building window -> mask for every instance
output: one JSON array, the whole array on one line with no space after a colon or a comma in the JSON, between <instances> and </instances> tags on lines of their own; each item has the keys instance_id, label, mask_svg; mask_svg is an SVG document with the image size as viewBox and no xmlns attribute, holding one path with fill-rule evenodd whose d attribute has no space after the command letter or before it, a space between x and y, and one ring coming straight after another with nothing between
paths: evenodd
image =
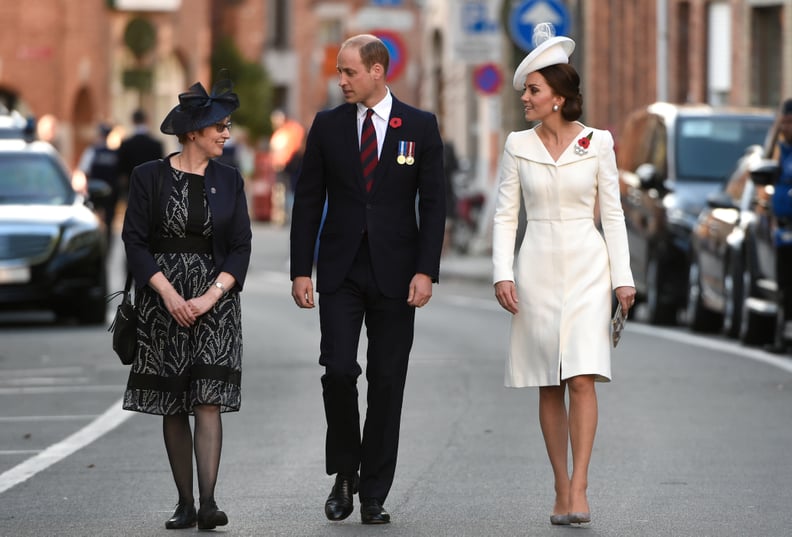
<instances>
[{"instance_id":1,"label":"building window","mask_svg":"<svg viewBox=\"0 0 792 537\"><path fill-rule=\"evenodd\" d=\"M689 56L690 42L689 38L690 18L690 4L687 2L680 2L677 6L677 11L676 15L678 32L676 53L675 80L672 81L674 88L673 98L674 102L683 103L688 101L689 83Z\"/></svg>"},{"instance_id":2,"label":"building window","mask_svg":"<svg viewBox=\"0 0 792 537\"><path fill-rule=\"evenodd\" d=\"M782 6L777 6L756 7L752 10L751 41L751 59L750 94L751 104L758 106L777 106L781 99L782 45L784 41L782 33Z\"/></svg>"},{"instance_id":3,"label":"building window","mask_svg":"<svg viewBox=\"0 0 792 537\"><path fill-rule=\"evenodd\" d=\"M289 48L289 3L285 0L270 0L269 5L269 34L271 37L271 47L277 50L285 50Z\"/></svg>"},{"instance_id":4,"label":"building window","mask_svg":"<svg viewBox=\"0 0 792 537\"><path fill-rule=\"evenodd\" d=\"M713 105L723 105L728 103L731 88L732 68L732 30L731 26L732 14L731 7L726 3L719 2L708 5L707 60L707 101Z\"/></svg>"}]
</instances>

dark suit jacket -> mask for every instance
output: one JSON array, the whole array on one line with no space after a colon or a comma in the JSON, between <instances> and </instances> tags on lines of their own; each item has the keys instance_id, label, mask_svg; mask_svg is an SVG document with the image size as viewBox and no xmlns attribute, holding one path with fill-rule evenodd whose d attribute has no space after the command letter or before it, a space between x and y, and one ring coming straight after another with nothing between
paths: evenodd
<instances>
[{"instance_id":1,"label":"dark suit jacket","mask_svg":"<svg viewBox=\"0 0 792 537\"><path fill-rule=\"evenodd\" d=\"M301 169L296 186L291 229L291 278L312 275L315 242L320 226L324 202L328 201L328 211L321 233L317 267L317 291L331 293L339 287L350 268L364 236L368 237L372 267L380 292L392 298L407 297L409 290L409 282L416 273L425 273L437 282L444 230L445 199L442 143L435 115L403 104L394 97L391 114L371 192L366 193L360 161L356 104L344 104L334 109L318 113L309 132ZM415 142L415 163L411 165L397 163L399 141ZM402 122L397 128L392 125L396 117Z\"/></svg>"},{"instance_id":2,"label":"dark suit jacket","mask_svg":"<svg viewBox=\"0 0 792 537\"><path fill-rule=\"evenodd\" d=\"M137 133L123 140L118 150L119 166L119 170L124 176L130 177L133 169L140 164L153 160L162 158L164 153L163 146L161 142L148 134L141 133Z\"/></svg>"},{"instance_id":3,"label":"dark suit jacket","mask_svg":"<svg viewBox=\"0 0 792 537\"><path fill-rule=\"evenodd\" d=\"M242 290L250 258L252 234L244 188L244 182L237 169L211 160L205 170L205 189L212 217L214 262L218 272L224 271L233 275L236 280L235 289ZM122 234L129 269L132 273L138 287L148 284L151 277L160 269L149 249L151 197L155 191L155 182L164 179L160 187L159 208L163 211L173 186L171 169L165 160L154 160L134 168L130 181L130 192Z\"/></svg>"}]
</instances>

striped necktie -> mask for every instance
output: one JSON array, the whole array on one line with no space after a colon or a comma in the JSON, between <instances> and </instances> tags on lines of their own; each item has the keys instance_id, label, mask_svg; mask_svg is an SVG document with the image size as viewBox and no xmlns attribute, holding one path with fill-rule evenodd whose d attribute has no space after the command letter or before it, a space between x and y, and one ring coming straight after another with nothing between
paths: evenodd
<instances>
[{"instance_id":1,"label":"striped necktie","mask_svg":"<svg viewBox=\"0 0 792 537\"><path fill-rule=\"evenodd\" d=\"M361 136L360 149L360 156L364 179L367 192L370 192L373 184L373 174L378 162L378 152L376 132L371 118L374 111L371 108L367 109L366 117L363 123Z\"/></svg>"}]
</instances>

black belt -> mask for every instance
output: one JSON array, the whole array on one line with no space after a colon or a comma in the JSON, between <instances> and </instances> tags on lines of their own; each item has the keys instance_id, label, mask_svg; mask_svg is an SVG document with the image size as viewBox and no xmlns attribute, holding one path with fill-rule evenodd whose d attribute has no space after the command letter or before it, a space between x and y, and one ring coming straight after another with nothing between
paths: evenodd
<instances>
[{"instance_id":1,"label":"black belt","mask_svg":"<svg viewBox=\"0 0 792 537\"><path fill-rule=\"evenodd\" d=\"M151 242L150 247L150 251L154 253L190 253L213 254L212 239L207 237L189 236L184 238L178 237L154 237Z\"/></svg>"}]
</instances>

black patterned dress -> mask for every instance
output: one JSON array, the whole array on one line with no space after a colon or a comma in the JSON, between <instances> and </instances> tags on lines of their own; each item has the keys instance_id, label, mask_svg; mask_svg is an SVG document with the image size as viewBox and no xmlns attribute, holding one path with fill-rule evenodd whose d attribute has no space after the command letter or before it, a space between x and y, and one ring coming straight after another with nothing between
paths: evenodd
<instances>
[{"instance_id":1,"label":"black patterned dress","mask_svg":"<svg viewBox=\"0 0 792 537\"><path fill-rule=\"evenodd\" d=\"M191 413L195 405L206 404L219 405L222 412L238 411L241 403L240 391L242 343L240 298L238 292L228 292L190 327L180 327L168 312L159 294L147 285L143 285L136 298L138 318L138 346L125 393L123 409L161 415ZM164 238L184 238L188 236L212 238L211 216L205 194L203 177L172 169L173 187L164 210L159 233ZM167 253L154 253L158 266L177 291L187 300L202 295L213 283L217 275L211 253Z\"/></svg>"}]
</instances>

